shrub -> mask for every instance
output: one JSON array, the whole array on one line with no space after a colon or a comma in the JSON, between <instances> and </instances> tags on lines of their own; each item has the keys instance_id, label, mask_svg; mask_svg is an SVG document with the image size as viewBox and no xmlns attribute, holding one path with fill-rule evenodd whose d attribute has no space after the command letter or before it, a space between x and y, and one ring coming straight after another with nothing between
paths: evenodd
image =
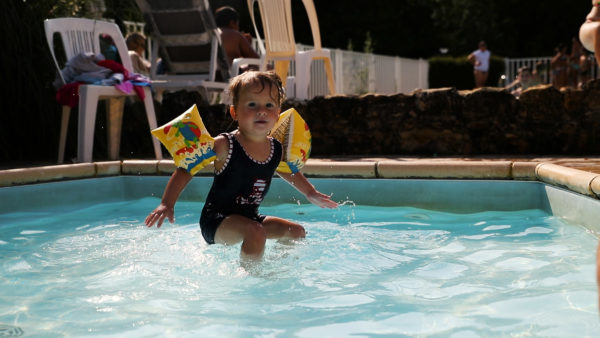
<instances>
[{"instance_id":1,"label":"shrub","mask_svg":"<svg viewBox=\"0 0 600 338\"><path fill-rule=\"evenodd\" d=\"M451 57L453 56L437 56L429 59L429 72L428 79L430 88L454 87L460 90L465 89L472 89L474 86L473 65L467 61L467 56ZM492 55L490 62L490 72L486 84L488 86L497 86L498 80L504 72L504 58Z\"/></svg>"}]
</instances>

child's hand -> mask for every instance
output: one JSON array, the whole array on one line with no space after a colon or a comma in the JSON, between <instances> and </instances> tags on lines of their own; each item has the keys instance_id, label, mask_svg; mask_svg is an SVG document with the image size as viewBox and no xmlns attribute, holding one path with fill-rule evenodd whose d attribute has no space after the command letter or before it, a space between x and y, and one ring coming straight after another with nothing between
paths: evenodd
<instances>
[{"instance_id":1,"label":"child's hand","mask_svg":"<svg viewBox=\"0 0 600 338\"><path fill-rule=\"evenodd\" d=\"M152 227L156 223L158 228L160 228L165 218L168 218L169 222L172 223L174 222L174 208L161 203L155 210L146 217L145 223L148 227Z\"/></svg>"},{"instance_id":2,"label":"child's hand","mask_svg":"<svg viewBox=\"0 0 600 338\"><path fill-rule=\"evenodd\" d=\"M331 200L330 196L323 194L316 190L314 190L305 196L312 203L322 208L334 208L338 207L338 204L332 200Z\"/></svg>"}]
</instances>

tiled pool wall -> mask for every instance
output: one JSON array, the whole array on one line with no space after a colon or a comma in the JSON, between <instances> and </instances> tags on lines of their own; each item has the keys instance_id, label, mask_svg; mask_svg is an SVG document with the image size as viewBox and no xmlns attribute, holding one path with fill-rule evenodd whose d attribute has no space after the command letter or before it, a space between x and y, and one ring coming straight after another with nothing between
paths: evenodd
<instances>
[{"instance_id":1,"label":"tiled pool wall","mask_svg":"<svg viewBox=\"0 0 600 338\"><path fill-rule=\"evenodd\" d=\"M545 162L439 160L400 161L396 160L364 161L343 161L309 160L303 171L322 192L333 193L335 201L348 201L365 205L405 205L440 210L451 210L455 212L472 212L484 210L516 210L533 208L542 209L573 223L583 225L595 233L600 233L600 227L596 220L600 219L600 175ZM174 168L173 160L127 160L50 166L0 171L0 187L15 187L11 189L0 189L0 212L28 209L63 207L96 201L132 199L150 196L160 197L167 181ZM197 176L183 193L181 199L202 200L209 189L213 168L207 165ZM298 201L308 203L295 190L280 179L276 179L265 203L288 202ZM344 184L340 179L353 179L352 184ZM80 179L88 179L83 189ZM33 183L51 182L42 186Z\"/></svg>"}]
</instances>

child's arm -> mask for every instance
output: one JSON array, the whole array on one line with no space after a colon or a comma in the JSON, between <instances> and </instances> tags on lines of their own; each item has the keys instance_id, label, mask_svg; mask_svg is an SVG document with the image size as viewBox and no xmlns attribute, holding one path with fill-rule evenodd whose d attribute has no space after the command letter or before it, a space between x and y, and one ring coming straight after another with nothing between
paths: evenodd
<instances>
[{"instance_id":1,"label":"child's arm","mask_svg":"<svg viewBox=\"0 0 600 338\"><path fill-rule=\"evenodd\" d=\"M476 65L476 60L474 52L470 53L472 54L469 54L467 58L468 62L474 65Z\"/></svg>"},{"instance_id":2,"label":"child's arm","mask_svg":"<svg viewBox=\"0 0 600 338\"><path fill-rule=\"evenodd\" d=\"M145 219L145 223L148 227L152 227L156 222L157 227L161 227L162 223L166 217L170 223L174 223L174 205L180 194L192 178L191 174L184 169L180 168L177 168L171 177L165 189L160 205L153 210Z\"/></svg>"},{"instance_id":3,"label":"child's arm","mask_svg":"<svg viewBox=\"0 0 600 338\"><path fill-rule=\"evenodd\" d=\"M304 195L310 202L323 208L335 208L339 205L331 199L330 196L324 194L316 190L315 188L302 173L291 174L283 173L278 172L279 176L285 180Z\"/></svg>"}]
</instances>

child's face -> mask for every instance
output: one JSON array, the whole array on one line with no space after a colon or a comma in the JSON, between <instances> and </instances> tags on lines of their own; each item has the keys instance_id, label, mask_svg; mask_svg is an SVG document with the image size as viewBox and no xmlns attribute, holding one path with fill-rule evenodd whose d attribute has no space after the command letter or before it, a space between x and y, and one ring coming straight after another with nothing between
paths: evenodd
<instances>
[{"instance_id":1,"label":"child's face","mask_svg":"<svg viewBox=\"0 0 600 338\"><path fill-rule=\"evenodd\" d=\"M145 41L141 42L138 46L136 50L139 54L143 54L145 50Z\"/></svg>"},{"instance_id":2,"label":"child's face","mask_svg":"<svg viewBox=\"0 0 600 338\"><path fill-rule=\"evenodd\" d=\"M526 83L530 81L531 79L531 73L528 71L523 71L520 75L520 79L521 81Z\"/></svg>"},{"instance_id":3,"label":"child's face","mask_svg":"<svg viewBox=\"0 0 600 338\"><path fill-rule=\"evenodd\" d=\"M260 84L256 84L247 88L243 88L240 92L237 107L231 107L230 112L235 121L237 120L240 131L250 134L260 136L264 135L266 137L277 121L280 113L280 108L278 100L278 91L274 86L262 88Z\"/></svg>"}]
</instances>

